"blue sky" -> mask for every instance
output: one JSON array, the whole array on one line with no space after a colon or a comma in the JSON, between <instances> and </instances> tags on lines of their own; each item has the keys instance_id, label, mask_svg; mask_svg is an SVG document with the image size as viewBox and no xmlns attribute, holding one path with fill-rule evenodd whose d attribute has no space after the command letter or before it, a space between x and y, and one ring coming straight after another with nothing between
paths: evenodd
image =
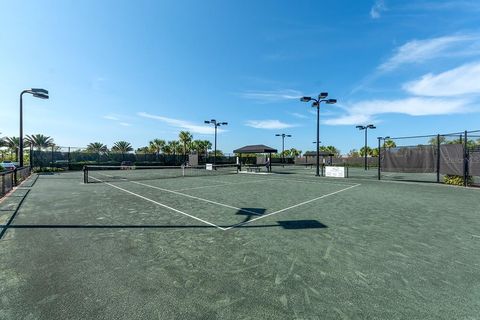
<instances>
[{"instance_id":1,"label":"blue sky","mask_svg":"<svg viewBox=\"0 0 480 320\"><path fill-rule=\"evenodd\" d=\"M280 148L282 143L275 133L293 134L285 145L306 151L314 147L316 117L310 105L299 101L298 97L326 91L340 102L336 105L321 105L321 139L324 144L337 146L344 153L363 145L363 137L354 125L373 123L379 128L371 134L371 145L376 136L398 136L480 129L480 24L480 1L352 1L227 1L215 0L193 1L2 1L0 7L0 130L3 136L18 135L18 95L23 88L42 87L50 90L50 101L25 97L25 133L42 133L52 136L59 146L85 146L92 141L101 141L111 146L114 141L127 140L136 148L145 145L153 138L175 139L180 130L189 130L195 138L213 140L212 129L204 126L203 121L213 118L230 123L219 135L219 148L227 152L244 145L261 143Z\"/></svg>"}]
</instances>

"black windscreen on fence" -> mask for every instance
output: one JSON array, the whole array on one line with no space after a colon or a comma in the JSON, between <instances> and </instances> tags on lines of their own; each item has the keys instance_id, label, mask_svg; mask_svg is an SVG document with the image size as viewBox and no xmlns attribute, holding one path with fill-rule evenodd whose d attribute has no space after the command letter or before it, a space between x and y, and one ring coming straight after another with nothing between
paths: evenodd
<instances>
[{"instance_id":1,"label":"black windscreen on fence","mask_svg":"<svg viewBox=\"0 0 480 320\"><path fill-rule=\"evenodd\" d=\"M441 174L455 175L462 176L464 171L464 146L460 144L446 144L440 146L440 166L439 170Z\"/></svg>"},{"instance_id":2,"label":"black windscreen on fence","mask_svg":"<svg viewBox=\"0 0 480 320\"><path fill-rule=\"evenodd\" d=\"M433 146L425 146L406 147L397 147L387 148L383 150L382 159L383 159L382 170L386 172L424 173L431 173L436 172L437 168L436 162L436 148Z\"/></svg>"}]
</instances>

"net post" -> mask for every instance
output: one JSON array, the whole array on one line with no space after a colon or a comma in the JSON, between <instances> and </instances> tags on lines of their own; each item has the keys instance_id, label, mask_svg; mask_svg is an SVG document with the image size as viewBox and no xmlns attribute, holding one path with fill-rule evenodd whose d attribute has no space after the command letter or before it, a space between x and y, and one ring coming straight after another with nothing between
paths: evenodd
<instances>
[{"instance_id":1,"label":"net post","mask_svg":"<svg viewBox=\"0 0 480 320\"><path fill-rule=\"evenodd\" d=\"M436 177L437 183L440 183L440 162L441 156L440 156L441 151L440 142L440 134L437 134L437 155L436 164L437 168Z\"/></svg>"},{"instance_id":2,"label":"net post","mask_svg":"<svg viewBox=\"0 0 480 320\"><path fill-rule=\"evenodd\" d=\"M88 171L87 166L84 166L83 168L83 172L84 184L87 184L88 182Z\"/></svg>"},{"instance_id":3,"label":"net post","mask_svg":"<svg viewBox=\"0 0 480 320\"><path fill-rule=\"evenodd\" d=\"M463 169L464 177L464 186L467 187L468 185L468 180L467 182L468 176L468 147L467 142L468 140L467 135L467 131L465 131L464 134L464 171Z\"/></svg>"}]
</instances>

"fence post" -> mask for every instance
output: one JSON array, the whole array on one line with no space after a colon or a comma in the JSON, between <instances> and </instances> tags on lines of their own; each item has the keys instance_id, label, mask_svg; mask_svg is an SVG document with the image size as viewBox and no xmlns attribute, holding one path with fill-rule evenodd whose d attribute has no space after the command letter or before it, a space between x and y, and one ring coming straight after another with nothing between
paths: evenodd
<instances>
[{"instance_id":1,"label":"fence post","mask_svg":"<svg viewBox=\"0 0 480 320\"><path fill-rule=\"evenodd\" d=\"M467 182L468 176L468 147L467 142L468 140L467 135L467 131L465 131L464 134L464 174L464 186L467 187L468 185L468 180Z\"/></svg>"},{"instance_id":2,"label":"fence post","mask_svg":"<svg viewBox=\"0 0 480 320\"><path fill-rule=\"evenodd\" d=\"M382 137L378 137L378 180L381 180L381 141Z\"/></svg>"},{"instance_id":3,"label":"fence post","mask_svg":"<svg viewBox=\"0 0 480 320\"><path fill-rule=\"evenodd\" d=\"M440 181L440 158L441 160L440 154L441 150L440 145L440 136L441 135L437 134L437 168L437 183L441 182Z\"/></svg>"},{"instance_id":4,"label":"fence post","mask_svg":"<svg viewBox=\"0 0 480 320\"><path fill-rule=\"evenodd\" d=\"M68 170L71 170L71 159L70 157L71 147L68 147L67 162L68 160Z\"/></svg>"}]
</instances>

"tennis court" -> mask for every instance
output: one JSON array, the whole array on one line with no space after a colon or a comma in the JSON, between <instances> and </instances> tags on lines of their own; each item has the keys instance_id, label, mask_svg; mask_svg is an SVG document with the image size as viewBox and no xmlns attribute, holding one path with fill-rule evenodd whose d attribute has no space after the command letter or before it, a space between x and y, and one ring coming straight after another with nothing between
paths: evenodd
<instances>
[{"instance_id":1,"label":"tennis court","mask_svg":"<svg viewBox=\"0 0 480 320\"><path fill-rule=\"evenodd\" d=\"M1 319L313 319L332 318L345 319L366 318L389 319L475 319L480 313L480 215L479 189L417 183L314 177L312 168L295 169L271 174L251 174L231 172L189 176L184 173L175 178L140 174L133 171L91 171L85 184L82 172L33 175L0 203L2 236L0 241Z\"/></svg>"}]
</instances>

